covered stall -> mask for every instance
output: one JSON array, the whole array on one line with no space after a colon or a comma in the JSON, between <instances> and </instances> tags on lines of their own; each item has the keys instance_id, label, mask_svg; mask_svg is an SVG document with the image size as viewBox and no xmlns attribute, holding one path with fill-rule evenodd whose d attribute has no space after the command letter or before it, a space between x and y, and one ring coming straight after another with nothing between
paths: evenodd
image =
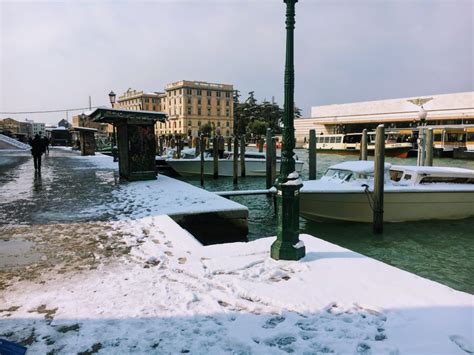
<instances>
[{"instance_id":1,"label":"covered stall","mask_svg":"<svg viewBox=\"0 0 474 355\"><path fill-rule=\"evenodd\" d=\"M117 131L117 141L119 161L119 169L120 177L124 178L130 181L156 179L156 168L155 164L156 146L156 140L154 126L157 121L164 122L166 119L166 114L161 112L141 111L119 109L107 108L98 108L89 115L92 120L98 122L111 124L115 126Z\"/></svg>"},{"instance_id":2,"label":"covered stall","mask_svg":"<svg viewBox=\"0 0 474 355\"><path fill-rule=\"evenodd\" d=\"M98 129L83 127L74 127L69 130L72 132L74 141L78 141L80 150L82 156L91 155L95 155L96 144L95 135Z\"/></svg>"}]
</instances>

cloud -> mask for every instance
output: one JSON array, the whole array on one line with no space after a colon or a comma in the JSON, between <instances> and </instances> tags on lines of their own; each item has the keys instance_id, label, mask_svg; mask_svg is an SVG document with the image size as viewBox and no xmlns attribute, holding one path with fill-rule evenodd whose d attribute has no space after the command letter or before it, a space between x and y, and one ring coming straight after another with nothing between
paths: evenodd
<instances>
[{"instance_id":1,"label":"cloud","mask_svg":"<svg viewBox=\"0 0 474 355\"><path fill-rule=\"evenodd\" d=\"M244 95L253 90L259 99L275 97L282 105L285 50L284 1L230 1L160 1L0 2L0 77L0 111L28 111L87 106L91 94L93 106L107 104L110 89L119 94L130 87L147 91L162 91L167 83L185 79L230 83ZM327 104L473 90L473 34L472 1L419 0L409 1L331 1L305 0L297 2L295 40L296 103L308 116L312 105ZM24 115L39 121L56 122L66 114Z\"/></svg>"}]
</instances>

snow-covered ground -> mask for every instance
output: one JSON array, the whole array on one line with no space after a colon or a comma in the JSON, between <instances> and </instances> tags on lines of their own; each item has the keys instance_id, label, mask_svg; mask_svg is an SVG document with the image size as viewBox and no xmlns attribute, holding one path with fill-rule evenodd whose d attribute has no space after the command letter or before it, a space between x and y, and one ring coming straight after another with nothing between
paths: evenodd
<instances>
[{"instance_id":1,"label":"snow-covered ground","mask_svg":"<svg viewBox=\"0 0 474 355\"><path fill-rule=\"evenodd\" d=\"M473 296L457 291L307 235L302 235L307 251L306 257L299 261L275 261L268 256L273 237L247 243L238 243L203 247L167 216L155 216L133 221L117 221L108 224L108 239L119 239L129 248L127 253L107 257L99 251L95 256L97 263L93 268L52 268L33 279L14 282L0 294L0 337L27 344L30 353L46 353L50 351L68 354L87 351L112 354L133 352L143 353L264 354L268 353L411 354L464 354L473 352ZM90 237L96 236L96 250L101 251L104 239L93 232Z\"/></svg>"},{"instance_id":2,"label":"snow-covered ground","mask_svg":"<svg viewBox=\"0 0 474 355\"><path fill-rule=\"evenodd\" d=\"M275 238L264 238L253 242L203 246L164 213L167 207L158 189L174 180L160 176L156 181L123 184L119 189L129 203L139 201L116 221L99 221L25 226L7 225L1 227L3 245L26 251L24 264L6 270L0 268L0 337L28 346L29 353L81 353L120 354L124 353L265 354L291 353L304 354L473 354L474 297L390 266L308 235L300 236L306 246L306 257L299 261L276 261L270 258L270 246ZM109 157L99 156L92 157L72 156L107 170L118 168ZM194 192L178 185L179 195L191 198ZM198 204L196 212L204 207Z\"/></svg>"}]
</instances>

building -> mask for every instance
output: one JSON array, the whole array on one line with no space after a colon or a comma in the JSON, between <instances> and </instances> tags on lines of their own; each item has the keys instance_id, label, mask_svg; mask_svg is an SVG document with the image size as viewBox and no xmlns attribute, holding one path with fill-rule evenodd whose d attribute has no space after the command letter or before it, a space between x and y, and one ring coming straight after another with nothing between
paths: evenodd
<instances>
[{"instance_id":1,"label":"building","mask_svg":"<svg viewBox=\"0 0 474 355\"><path fill-rule=\"evenodd\" d=\"M157 92L147 93L130 89L118 98L116 107L135 110L156 111L164 112L169 116L166 123L157 123L155 127L156 135L179 135L189 137L197 137L203 124L209 124L214 132L220 131L223 136L230 136L233 132L233 85L183 80L167 85L164 93Z\"/></svg>"},{"instance_id":2,"label":"building","mask_svg":"<svg viewBox=\"0 0 474 355\"><path fill-rule=\"evenodd\" d=\"M25 119L25 121L31 125L31 136L35 136L37 134L43 134L44 136L45 130L45 123L42 123L36 122L32 120Z\"/></svg>"},{"instance_id":3,"label":"building","mask_svg":"<svg viewBox=\"0 0 474 355\"><path fill-rule=\"evenodd\" d=\"M418 104L422 103L427 113L426 122L430 125L441 125L474 124L474 92L457 93L373 101L330 105L312 107L310 118L295 119L295 134L298 147L301 147L303 143L309 139L309 129L315 129L318 134L345 133L360 132L364 129L373 130L380 124L384 123L385 127L394 129L415 127L420 124L418 114L420 109Z\"/></svg>"},{"instance_id":4,"label":"building","mask_svg":"<svg viewBox=\"0 0 474 355\"><path fill-rule=\"evenodd\" d=\"M16 137L22 140L26 140L26 138L33 136L33 127L31 123L32 121L24 120L26 121L18 121L11 118L6 118L0 121L0 131L10 136ZM43 126L43 130L40 132L44 132L44 128L44 124L40 124L34 128L38 129Z\"/></svg>"},{"instance_id":5,"label":"building","mask_svg":"<svg viewBox=\"0 0 474 355\"><path fill-rule=\"evenodd\" d=\"M74 128L83 127L87 128L96 129L99 134L102 134L107 135L112 133L112 125L109 125L105 123L94 122L90 120L90 119L87 115L79 114L81 115L76 115L72 117L72 127Z\"/></svg>"}]
</instances>

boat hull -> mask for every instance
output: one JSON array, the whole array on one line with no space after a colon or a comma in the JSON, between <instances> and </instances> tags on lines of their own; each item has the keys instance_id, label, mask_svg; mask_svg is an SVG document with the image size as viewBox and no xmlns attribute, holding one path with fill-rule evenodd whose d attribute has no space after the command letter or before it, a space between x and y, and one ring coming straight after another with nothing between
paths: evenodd
<instances>
[{"instance_id":1,"label":"boat hull","mask_svg":"<svg viewBox=\"0 0 474 355\"><path fill-rule=\"evenodd\" d=\"M200 160L194 159L179 159L174 160L166 160L167 164L177 173L182 176L200 175ZM246 176L266 176L266 159L246 159L245 164ZM218 175L230 177L233 176L233 160L221 159L218 162ZM213 160L204 160L204 175L213 175L213 169L214 165ZM300 174L303 167L303 162L296 162L295 165L296 171ZM276 166L277 174L280 170L280 162L278 160ZM238 166L238 175L240 176L241 172L240 165L240 160Z\"/></svg>"},{"instance_id":2,"label":"boat hull","mask_svg":"<svg viewBox=\"0 0 474 355\"><path fill-rule=\"evenodd\" d=\"M436 219L463 219L474 215L474 191L422 191L412 191L398 192L384 192L384 221L393 222L414 221ZM347 193L327 192L309 192L300 194L300 214L309 220L322 221L373 222L373 213L369 197L364 191Z\"/></svg>"}]
</instances>

